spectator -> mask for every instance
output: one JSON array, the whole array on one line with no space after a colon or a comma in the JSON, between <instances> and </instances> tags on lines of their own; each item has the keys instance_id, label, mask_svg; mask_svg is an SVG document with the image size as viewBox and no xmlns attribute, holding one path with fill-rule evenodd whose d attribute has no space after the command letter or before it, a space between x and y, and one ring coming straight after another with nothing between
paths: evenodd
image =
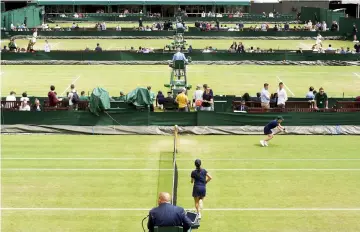
<instances>
[{"instance_id":1,"label":"spectator","mask_svg":"<svg viewBox=\"0 0 360 232\"><path fill-rule=\"evenodd\" d=\"M171 198L170 194L162 191L159 195L158 204L159 206L150 210L148 222L147 226L150 232L154 232L154 227L156 226L160 227L175 226L179 226L183 227L183 231L186 232L190 229L192 224L191 220L187 217L184 209L180 207L170 204Z\"/></svg>"},{"instance_id":2,"label":"spectator","mask_svg":"<svg viewBox=\"0 0 360 232\"><path fill-rule=\"evenodd\" d=\"M322 31L327 31L327 25L325 21L324 20L321 26Z\"/></svg>"},{"instance_id":3,"label":"spectator","mask_svg":"<svg viewBox=\"0 0 360 232\"><path fill-rule=\"evenodd\" d=\"M277 98L278 96L277 102L277 106L281 108L285 108L285 104L288 99L286 91L285 91L283 82L280 82L279 85L279 89L277 91Z\"/></svg>"},{"instance_id":4,"label":"spectator","mask_svg":"<svg viewBox=\"0 0 360 232\"><path fill-rule=\"evenodd\" d=\"M70 91L68 95L67 94L69 101L69 110L77 110L78 108L78 104L80 100L80 99L75 88L75 85L73 84L71 84L70 89Z\"/></svg>"},{"instance_id":5,"label":"spectator","mask_svg":"<svg viewBox=\"0 0 360 232\"><path fill-rule=\"evenodd\" d=\"M125 101L126 96L123 91L120 91L120 94L119 101Z\"/></svg>"},{"instance_id":6,"label":"spectator","mask_svg":"<svg viewBox=\"0 0 360 232\"><path fill-rule=\"evenodd\" d=\"M333 21L332 25L331 26L331 31L338 31L338 25L336 21Z\"/></svg>"},{"instance_id":7,"label":"spectator","mask_svg":"<svg viewBox=\"0 0 360 232\"><path fill-rule=\"evenodd\" d=\"M315 96L313 92L314 92L314 87L310 86L309 91L306 95L306 98L309 99L313 100Z\"/></svg>"},{"instance_id":8,"label":"spectator","mask_svg":"<svg viewBox=\"0 0 360 232\"><path fill-rule=\"evenodd\" d=\"M284 29L285 31L289 31L290 27L290 25L286 22L284 25Z\"/></svg>"},{"instance_id":9,"label":"spectator","mask_svg":"<svg viewBox=\"0 0 360 232\"><path fill-rule=\"evenodd\" d=\"M257 102L261 102L261 94L259 91L257 94L256 92L256 97L251 97L251 101Z\"/></svg>"},{"instance_id":10,"label":"spectator","mask_svg":"<svg viewBox=\"0 0 360 232\"><path fill-rule=\"evenodd\" d=\"M42 108L40 104L40 101L36 98L33 106L32 107L32 111L42 111Z\"/></svg>"},{"instance_id":11,"label":"spectator","mask_svg":"<svg viewBox=\"0 0 360 232\"><path fill-rule=\"evenodd\" d=\"M71 27L73 29L77 28L76 27L76 25L74 21Z\"/></svg>"},{"instance_id":12,"label":"spectator","mask_svg":"<svg viewBox=\"0 0 360 232\"><path fill-rule=\"evenodd\" d=\"M352 53L349 47L347 47L346 53Z\"/></svg>"},{"instance_id":13,"label":"spectator","mask_svg":"<svg viewBox=\"0 0 360 232\"><path fill-rule=\"evenodd\" d=\"M164 98L163 102L159 101L159 104L167 105L174 104L175 101L172 95L172 92L167 92L167 96L168 97Z\"/></svg>"},{"instance_id":14,"label":"spectator","mask_svg":"<svg viewBox=\"0 0 360 232\"><path fill-rule=\"evenodd\" d=\"M11 91L9 96L6 97L6 101L16 101L16 93L13 91Z\"/></svg>"},{"instance_id":15,"label":"spectator","mask_svg":"<svg viewBox=\"0 0 360 232\"><path fill-rule=\"evenodd\" d=\"M50 44L49 44L47 40L45 40L44 51L46 52L50 52L51 50Z\"/></svg>"},{"instance_id":16,"label":"spectator","mask_svg":"<svg viewBox=\"0 0 360 232\"><path fill-rule=\"evenodd\" d=\"M58 30L62 28L57 24L54 28L54 29Z\"/></svg>"},{"instance_id":17,"label":"spectator","mask_svg":"<svg viewBox=\"0 0 360 232\"><path fill-rule=\"evenodd\" d=\"M333 49L331 44L330 43L327 49L327 51L334 51L334 49Z\"/></svg>"},{"instance_id":18,"label":"spectator","mask_svg":"<svg viewBox=\"0 0 360 232\"><path fill-rule=\"evenodd\" d=\"M163 91L158 91L158 93L156 97L156 106L162 107L161 106L163 103L165 98L162 92Z\"/></svg>"},{"instance_id":19,"label":"spectator","mask_svg":"<svg viewBox=\"0 0 360 232\"><path fill-rule=\"evenodd\" d=\"M246 102L251 101L251 97L250 97L249 93L244 93L244 96L243 94L242 99L246 101Z\"/></svg>"},{"instance_id":20,"label":"spectator","mask_svg":"<svg viewBox=\"0 0 360 232\"><path fill-rule=\"evenodd\" d=\"M151 86L148 86L147 88L149 92L150 96L150 103L151 101L150 107L150 111L153 112L154 112L154 107L153 103L156 98L155 95L151 90Z\"/></svg>"},{"instance_id":21,"label":"spectator","mask_svg":"<svg viewBox=\"0 0 360 232\"><path fill-rule=\"evenodd\" d=\"M7 51L7 46L4 46L2 50L0 51L3 52L7 52L8 50Z\"/></svg>"},{"instance_id":22,"label":"spectator","mask_svg":"<svg viewBox=\"0 0 360 232\"><path fill-rule=\"evenodd\" d=\"M302 54L303 52L302 48L298 48L300 49L295 52L298 54Z\"/></svg>"},{"instance_id":23,"label":"spectator","mask_svg":"<svg viewBox=\"0 0 360 232\"><path fill-rule=\"evenodd\" d=\"M184 87L179 94L177 96L175 100L175 101L178 105L178 111L181 112L188 112L189 106L188 108L189 102L188 97L187 97L185 93L186 93L186 89Z\"/></svg>"},{"instance_id":24,"label":"spectator","mask_svg":"<svg viewBox=\"0 0 360 232\"><path fill-rule=\"evenodd\" d=\"M260 99L261 97L261 107L265 109L270 109L270 94L268 90L269 84L267 83L265 83L264 86L263 90L262 88Z\"/></svg>"},{"instance_id":25,"label":"spectator","mask_svg":"<svg viewBox=\"0 0 360 232\"><path fill-rule=\"evenodd\" d=\"M357 44L354 45L354 48L356 53L360 53L360 44L358 41Z\"/></svg>"},{"instance_id":26,"label":"spectator","mask_svg":"<svg viewBox=\"0 0 360 232\"><path fill-rule=\"evenodd\" d=\"M192 45L189 45L188 49L188 53L192 53L193 50Z\"/></svg>"},{"instance_id":27,"label":"spectator","mask_svg":"<svg viewBox=\"0 0 360 232\"><path fill-rule=\"evenodd\" d=\"M24 92L22 94L22 98L21 96L20 101L22 101L26 100L28 103L30 101L28 97L27 98L27 94L28 93Z\"/></svg>"},{"instance_id":28,"label":"spectator","mask_svg":"<svg viewBox=\"0 0 360 232\"><path fill-rule=\"evenodd\" d=\"M328 109L328 98L326 93L325 93L323 88L322 87L319 89L319 93L316 94L315 97L314 107L317 111L320 107L320 109L326 108L324 109Z\"/></svg>"},{"instance_id":29,"label":"spectator","mask_svg":"<svg viewBox=\"0 0 360 232\"><path fill-rule=\"evenodd\" d=\"M237 48L237 51L235 52L240 53L244 53L245 51L244 47L242 43L243 42L239 42L239 44Z\"/></svg>"},{"instance_id":30,"label":"spectator","mask_svg":"<svg viewBox=\"0 0 360 232\"><path fill-rule=\"evenodd\" d=\"M57 95L55 91L55 87L56 86L52 85L50 87L50 92L48 92L48 96L49 106L52 107L56 107L58 102L63 100L61 98L59 99L58 100Z\"/></svg>"},{"instance_id":31,"label":"spectator","mask_svg":"<svg viewBox=\"0 0 360 232\"><path fill-rule=\"evenodd\" d=\"M356 25L354 22L353 26L353 30L352 35L353 33L354 42L356 43L360 42L357 40L357 34L358 30Z\"/></svg>"},{"instance_id":32,"label":"spectator","mask_svg":"<svg viewBox=\"0 0 360 232\"><path fill-rule=\"evenodd\" d=\"M22 99L24 100L21 102L20 108L19 106L19 111L30 111L30 107L27 103L26 99Z\"/></svg>"},{"instance_id":33,"label":"spectator","mask_svg":"<svg viewBox=\"0 0 360 232\"><path fill-rule=\"evenodd\" d=\"M346 54L346 52L343 47L341 47L340 54Z\"/></svg>"},{"instance_id":34,"label":"spectator","mask_svg":"<svg viewBox=\"0 0 360 232\"><path fill-rule=\"evenodd\" d=\"M15 42L15 39L12 38L9 43L8 45L9 51L16 51L17 50L17 46Z\"/></svg>"},{"instance_id":35,"label":"spectator","mask_svg":"<svg viewBox=\"0 0 360 232\"><path fill-rule=\"evenodd\" d=\"M89 52L90 50L88 46L87 45L84 51L86 52Z\"/></svg>"},{"instance_id":36,"label":"spectator","mask_svg":"<svg viewBox=\"0 0 360 232\"><path fill-rule=\"evenodd\" d=\"M141 17L140 18L138 21L138 27L141 28L143 27L143 21Z\"/></svg>"},{"instance_id":37,"label":"spectator","mask_svg":"<svg viewBox=\"0 0 360 232\"><path fill-rule=\"evenodd\" d=\"M248 108L246 105L246 103L244 99L243 101L242 99L241 104L242 105L238 106L237 110L240 111L246 112Z\"/></svg>"},{"instance_id":38,"label":"spectator","mask_svg":"<svg viewBox=\"0 0 360 232\"><path fill-rule=\"evenodd\" d=\"M213 101L213 97L212 90L207 86L205 87L207 87L204 91L202 96L203 102L202 100L201 110L204 111L211 111L212 109Z\"/></svg>"},{"instance_id":39,"label":"spectator","mask_svg":"<svg viewBox=\"0 0 360 232\"><path fill-rule=\"evenodd\" d=\"M117 25L116 27L116 31L121 31L122 30L120 26L121 25Z\"/></svg>"},{"instance_id":40,"label":"spectator","mask_svg":"<svg viewBox=\"0 0 360 232\"><path fill-rule=\"evenodd\" d=\"M80 101L88 101L88 97L86 96L85 95L85 91L81 91Z\"/></svg>"},{"instance_id":41,"label":"spectator","mask_svg":"<svg viewBox=\"0 0 360 232\"><path fill-rule=\"evenodd\" d=\"M195 107L195 111L200 111L202 103L202 99L204 91L202 89L201 91L201 86L199 85L197 85L196 90L194 93L193 98L193 103Z\"/></svg>"},{"instance_id":42,"label":"spectator","mask_svg":"<svg viewBox=\"0 0 360 232\"><path fill-rule=\"evenodd\" d=\"M95 49L96 52L102 52L102 48L101 48L99 43L97 43L97 45Z\"/></svg>"}]
</instances>

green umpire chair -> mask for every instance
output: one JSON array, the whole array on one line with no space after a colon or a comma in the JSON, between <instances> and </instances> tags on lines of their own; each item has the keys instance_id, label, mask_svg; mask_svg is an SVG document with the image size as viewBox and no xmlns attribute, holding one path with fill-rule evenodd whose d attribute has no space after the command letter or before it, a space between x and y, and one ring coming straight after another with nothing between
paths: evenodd
<instances>
[{"instance_id":1,"label":"green umpire chair","mask_svg":"<svg viewBox=\"0 0 360 232\"><path fill-rule=\"evenodd\" d=\"M173 74L178 77L178 81L183 75L184 77L185 82L187 82L186 77L186 65L184 60L175 60L173 64L173 72L174 72Z\"/></svg>"},{"instance_id":2,"label":"green umpire chair","mask_svg":"<svg viewBox=\"0 0 360 232\"><path fill-rule=\"evenodd\" d=\"M175 226L171 227L154 227L154 232L183 232L183 227L179 226Z\"/></svg>"}]
</instances>

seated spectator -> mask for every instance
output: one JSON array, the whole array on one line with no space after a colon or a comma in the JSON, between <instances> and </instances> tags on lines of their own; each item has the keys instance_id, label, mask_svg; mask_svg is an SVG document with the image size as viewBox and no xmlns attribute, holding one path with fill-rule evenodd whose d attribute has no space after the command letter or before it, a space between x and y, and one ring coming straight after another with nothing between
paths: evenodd
<instances>
[{"instance_id":1,"label":"seated spectator","mask_svg":"<svg viewBox=\"0 0 360 232\"><path fill-rule=\"evenodd\" d=\"M341 47L340 54L346 54L346 52L343 47Z\"/></svg>"},{"instance_id":2,"label":"seated spectator","mask_svg":"<svg viewBox=\"0 0 360 232\"><path fill-rule=\"evenodd\" d=\"M334 31L338 31L338 25L336 21L333 21L332 26L331 24L331 29L329 30Z\"/></svg>"},{"instance_id":3,"label":"seated spectator","mask_svg":"<svg viewBox=\"0 0 360 232\"><path fill-rule=\"evenodd\" d=\"M285 31L289 31L290 27L290 25L286 22L284 25L284 29Z\"/></svg>"},{"instance_id":4,"label":"seated spectator","mask_svg":"<svg viewBox=\"0 0 360 232\"><path fill-rule=\"evenodd\" d=\"M81 91L81 96L79 97L80 99L80 101L88 101L88 97L86 96L85 95L85 91Z\"/></svg>"},{"instance_id":5,"label":"seated spectator","mask_svg":"<svg viewBox=\"0 0 360 232\"><path fill-rule=\"evenodd\" d=\"M248 106L247 108L245 100L242 100L241 103L241 105L237 107L238 112L239 111L243 111L246 112L248 110Z\"/></svg>"},{"instance_id":6,"label":"seated spectator","mask_svg":"<svg viewBox=\"0 0 360 232\"><path fill-rule=\"evenodd\" d=\"M11 91L9 96L6 97L6 101L16 101L16 93L13 91Z\"/></svg>"},{"instance_id":7,"label":"seated spectator","mask_svg":"<svg viewBox=\"0 0 360 232\"><path fill-rule=\"evenodd\" d=\"M317 111L320 107L320 109L326 108L324 109L328 109L328 98L326 93L325 93L323 88L322 87L319 89L319 93L316 94L315 97L314 107Z\"/></svg>"},{"instance_id":8,"label":"seated spectator","mask_svg":"<svg viewBox=\"0 0 360 232\"><path fill-rule=\"evenodd\" d=\"M120 94L119 101L125 101L126 97L126 96L123 91L120 91Z\"/></svg>"},{"instance_id":9,"label":"seated spectator","mask_svg":"<svg viewBox=\"0 0 360 232\"><path fill-rule=\"evenodd\" d=\"M58 100L57 95L55 91L55 87L56 86L52 85L50 87L50 92L48 92L48 96L49 106L52 107L56 107L58 102L63 100L60 97Z\"/></svg>"},{"instance_id":10,"label":"seated spectator","mask_svg":"<svg viewBox=\"0 0 360 232\"><path fill-rule=\"evenodd\" d=\"M303 52L302 48L298 48L300 49L295 52L298 54L302 54Z\"/></svg>"},{"instance_id":11,"label":"seated spectator","mask_svg":"<svg viewBox=\"0 0 360 232\"><path fill-rule=\"evenodd\" d=\"M354 45L354 48L356 53L360 53L360 44L358 41L358 43Z\"/></svg>"},{"instance_id":12,"label":"seated spectator","mask_svg":"<svg viewBox=\"0 0 360 232\"><path fill-rule=\"evenodd\" d=\"M73 29L77 28L76 27L76 25L74 21L71 27Z\"/></svg>"},{"instance_id":13,"label":"seated spectator","mask_svg":"<svg viewBox=\"0 0 360 232\"><path fill-rule=\"evenodd\" d=\"M15 39L11 39L8 45L9 51L16 51L17 50L17 46L15 42Z\"/></svg>"},{"instance_id":14,"label":"seated spectator","mask_svg":"<svg viewBox=\"0 0 360 232\"><path fill-rule=\"evenodd\" d=\"M40 101L37 99L35 99L34 105L32 107L32 111L42 111L42 106L41 108Z\"/></svg>"},{"instance_id":15,"label":"seated spectator","mask_svg":"<svg viewBox=\"0 0 360 232\"><path fill-rule=\"evenodd\" d=\"M20 108L19 106L19 111L30 111L30 107L27 103L26 99L24 99L21 103Z\"/></svg>"},{"instance_id":16,"label":"seated spectator","mask_svg":"<svg viewBox=\"0 0 360 232\"><path fill-rule=\"evenodd\" d=\"M156 97L156 103L155 101L157 107L158 106L160 107L163 103L165 98L162 92L163 91L158 91L158 93Z\"/></svg>"},{"instance_id":17,"label":"seated spectator","mask_svg":"<svg viewBox=\"0 0 360 232\"><path fill-rule=\"evenodd\" d=\"M261 93L257 92L259 93L256 93L256 97L251 97L251 101L260 102L261 102Z\"/></svg>"},{"instance_id":18,"label":"seated spectator","mask_svg":"<svg viewBox=\"0 0 360 232\"><path fill-rule=\"evenodd\" d=\"M62 28L57 24L54 28L54 29L58 30Z\"/></svg>"},{"instance_id":19,"label":"seated spectator","mask_svg":"<svg viewBox=\"0 0 360 232\"><path fill-rule=\"evenodd\" d=\"M330 43L327 49L327 51L334 51L334 47L333 49L331 44Z\"/></svg>"},{"instance_id":20,"label":"seated spectator","mask_svg":"<svg viewBox=\"0 0 360 232\"><path fill-rule=\"evenodd\" d=\"M254 51L254 49L252 45L249 50L249 53L253 53Z\"/></svg>"},{"instance_id":21,"label":"seated spectator","mask_svg":"<svg viewBox=\"0 0 360 232\"><path fill-rule=\"evenodd\" d=\"M208 48L210 47L206 47L203 51L202 53L211 53L212 51Z\"/></svg>"},{"instance_id":22,"label":"seated spectator","mask_svg":"<svg viewBox=\"0 0 360 232\"><path fill-rule=\"evenodd\" d=\"M253 52L256 53L262 53L262 52L258 46L257 49Z\"/></svg>"},{"instance_id":23,"label":"seated spectator","mask_svg":"<svg viewBox=\"0 0 360 232\"><path fill-rule=\"evenodd\" d=\"M310 86L309 91L306 95L305 97L308 99L309 99L313 100L315 96L313 92L314 92L314 87Z\"/></svg>"},{"instance_id":24,"label":"seated spectator","mask_svg":"<svg viewBox=\"0 0 360 232\"><path fill-rule=\"evenodd\" d=\"M86 52L89 52L90 50L88 46L87 45L84 51Z\"/></svg>"},{"instance_id":25,"label":"seated spectator","mask_svg":"<svg viewBox=\"0 0 360 232\"><path fill-rule=\"evenodd\" d=\"M189 44L188 53L192 53L193 49L191 44L190 46Z\"/></svg>"},{"instance_id":26,"label":"seated spectator","mask_svg":"<svg viewBox=\"0 0 360 232\"><path fill-rule=\"evenodd\" d=\"M185 93L186 93L186 89L184 87L182 90L177 96L175 100L175 101L178 105L178 111L181 112L188 112L189 110L189 102L188 98Z\"/></svg>"},{"instance_id":27,"label":"seated spectator","mask_svg":"<svg viewBox=\"0 0 360 232\"><path fill-rule=\"evenodd\" d=\"M349 47L347 47L346 53L352 53Z\"/></svg>"},{"instance_id":28,"label":"seated spectator","mask_svg":"<svg viewBox=\"0 0 360 232\"><path fill-rule=\"evenodd\" d=\"M277 97L278 99L277 93L273 93L272 95L271 93L270 99L270 103L275 103L276 106L277 104Z\"/></svg>"},{"instance_id":29,"label":"seated spectator","mask_svg":"<svg viewBox=\"0 0 360 232\"><path fill-rule=\"evenodd\" d=\"M237 48L237 51L235 52L240 53L244 53L245 51L244 44L243 46L242 42L239 42L239 44Z\"/></svg>"},{"instance_id":30,"label":"seated spectator","mask_svg":"<svg viewBox=\"0 0 360 232\"><path fill-rule=\"evenodd\" d=\"M321 30L323 31L327 31L327 25L325 21L324 20L321 26Z\"/></svg>"},{"instance_id":31,"label":"seated spectator","mask_svg":"<svg viewBox=\"0 0 360 232\"><path fill-rule=\"evenodd\" d=\"M245 93L242 97L242 99L246 101L246 102L251 101L251 97L250 97L249 93Z\"/></svg>"},{"instance_id":32,"label":"seated spectator","mask_svg":"<svg viewBox=\"0 0 360 232\"><path fill-rule=\"evenodd\" d=\"M26 100L28 103L30 101L28 97L27 98L27 94L28 93L24 92L22 94L22 98L21 96L20 101L22 101Z\"/></svg>"},{"instance_id":33,"label":"seated spectator","mask_svg":"<svg viewBox=\"0 0 360 232\"><path fill-rule=\"evenodd\" d=\"M175 101L172 95L172 94L171 90L170 92L167 92L167 97L163 99L163 102L159 101L159 104L166 105L174 104L175 102Z\"/></svg>"},{"instance_id":34,"label":"seated spectator","mask_svg":"<svg viewBox=\"0 0 360 232\"><path fill-rule=\"evenodd\" d=\"M121 31L121 28L118 24L116 27L116 31Z\"/></svg>"},{"instance_id":35,"label":"seated spectator","mask_svg":"<svg viewBox=\"0 0 360 232\"><path fill-rule=\"evenodd\" d=\"M2 50L0 51L3 52L7 52L8 50L7 51L7 46L4 46Z\"/></svg>"},{"instance_id":36,"label":"seated spectator","mask_svg":"<svg viewBox=\"0 0 360 232\"><path fill-rule=\"evenodd\" d=\"M202 98L203 99L201 107L201 111L210 111L212 110L213 100L213 93L212 95L211 90L208 86L203 93Z\"/></svg>"},{"instance_id":37,"label":"seated spectator","mask_svg":"<svg viewBox=\"0 0 360 232\"><path fill-rule=\"evenodd\" d=\"M97 43L97 45L95 49L96 52L102 52L102 48L101 48L99 43Z\"/></svg>"}]
</instances>

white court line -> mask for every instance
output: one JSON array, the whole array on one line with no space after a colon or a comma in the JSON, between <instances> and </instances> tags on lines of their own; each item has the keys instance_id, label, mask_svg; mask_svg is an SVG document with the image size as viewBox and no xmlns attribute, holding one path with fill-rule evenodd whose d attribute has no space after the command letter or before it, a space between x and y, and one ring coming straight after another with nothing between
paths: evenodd
<instances>
[{"instance_id":1,"label":"white court line","mask_svg":"<svg viewBox=\"0 0 360 232\"><path fill-rule=\"evenodd\" d=\"M143 169L137 168L139 169L129 168L110 168L106 169L102 168L2 168L2 171L173 171L173 169L154 169L156 168L151 169L147 168ZM251 169L247 168L240 168L218 169L213 169L209 168L208 171L360 171L360 168L341 168L337 169L331 168L296 168L292 169L286 168L281 169L277 168L255 168ZM193 169L178 169L178 171L193 171Z\"/></svg>"},{"instance_id":2,"label":"white court line","mask_svg":"<svg viewBox=\"0 0 360 232\"><path fill-rule=\"evenodd\" d=\"M354 72L353 74L359 78L360 78L360 75L359 74Z\"/></svg>"},{"instance_id":3,"label":"white court line","mask_svg":"<svg viewBox=\"0 0 360 232\"><path fill-rule=\"evenodd\" d=\"M284 85L287 90L291 93L294 98L295 96L295 95L287 86L279 77L278 75L277 78L281 83L282 81Z\"/></svg>"},{"instance_id":4,"label":"white court line","mask_svg":"<svg viewBox=\"0 0 360 232\"><path fill-rule=\"evenodd\" d=\"M203 158L202 161L290 161L288 162L297 161L360 161L360 158L320 158L316 159L312 158L305 158L301 159L297 158L293 159L289 158ZM10 157L8 158L3 158L0 160L68 160L72 161L76 160L85 161L89 160L92 161L104 160L115 161L117 160L122 161L135 161L139 160L144 161L172 161L172 159L161 159L139 158L119 158L113 157L115 158L108 157L110 158L98 157L81 158L67 157L57 157L41 158L43 157L15 158ZM195 159L185 159L177 158L177 161L192 161Z\"/></svg>"},{"instance_id":5,"label":"white court line","mask_svg":"<svg viewBox=\"0 0 360 232\"><path fill-rule=\"evenodd\" d=\"M62 94L58 95L60 96L64 96L62 95L69 89L71 85L75 83L80 77L80 75L78 75L76 79L64 90Z\"/></svg>"},{"instance_id":6,"label":"white court line","mask_svg":"<svg viewBox=\"0 0 360 232\"><path fill-rule=\"evenodd\" d=\"M360 211L360 208L205 208L204 211ZM149 208L14 208L9 208L5 207L0 209L3 211L147 211L151 209ZM185 209L188 210L195 210L193 209Z\"/></svg>"}]
</instances>

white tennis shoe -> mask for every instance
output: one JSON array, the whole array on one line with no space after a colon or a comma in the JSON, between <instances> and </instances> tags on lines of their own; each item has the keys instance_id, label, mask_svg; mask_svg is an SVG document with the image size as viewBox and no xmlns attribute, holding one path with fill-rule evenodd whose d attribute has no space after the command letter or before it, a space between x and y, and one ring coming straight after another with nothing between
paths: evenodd
<instances>
[{"instance_id":1,"label":"white tennis shoe","mask_svg":"<svg viewBox=\"0 0 360 232\"><path fill-rule=\"evenodd\" d=\"M264 144L267 148L268 144L266 141L265 142L264 140Z\"/></svg>"},{"instance_id":2,"label":"white tennis shoe","mask_svg":"<svg viewBox=\"0 0 360 232\"><path fill-rule=\"evenodd\" d=\"M264 147L265 145L265 141L264 140L260 140L260 144Z\"/></svg>"}]
</instances>

